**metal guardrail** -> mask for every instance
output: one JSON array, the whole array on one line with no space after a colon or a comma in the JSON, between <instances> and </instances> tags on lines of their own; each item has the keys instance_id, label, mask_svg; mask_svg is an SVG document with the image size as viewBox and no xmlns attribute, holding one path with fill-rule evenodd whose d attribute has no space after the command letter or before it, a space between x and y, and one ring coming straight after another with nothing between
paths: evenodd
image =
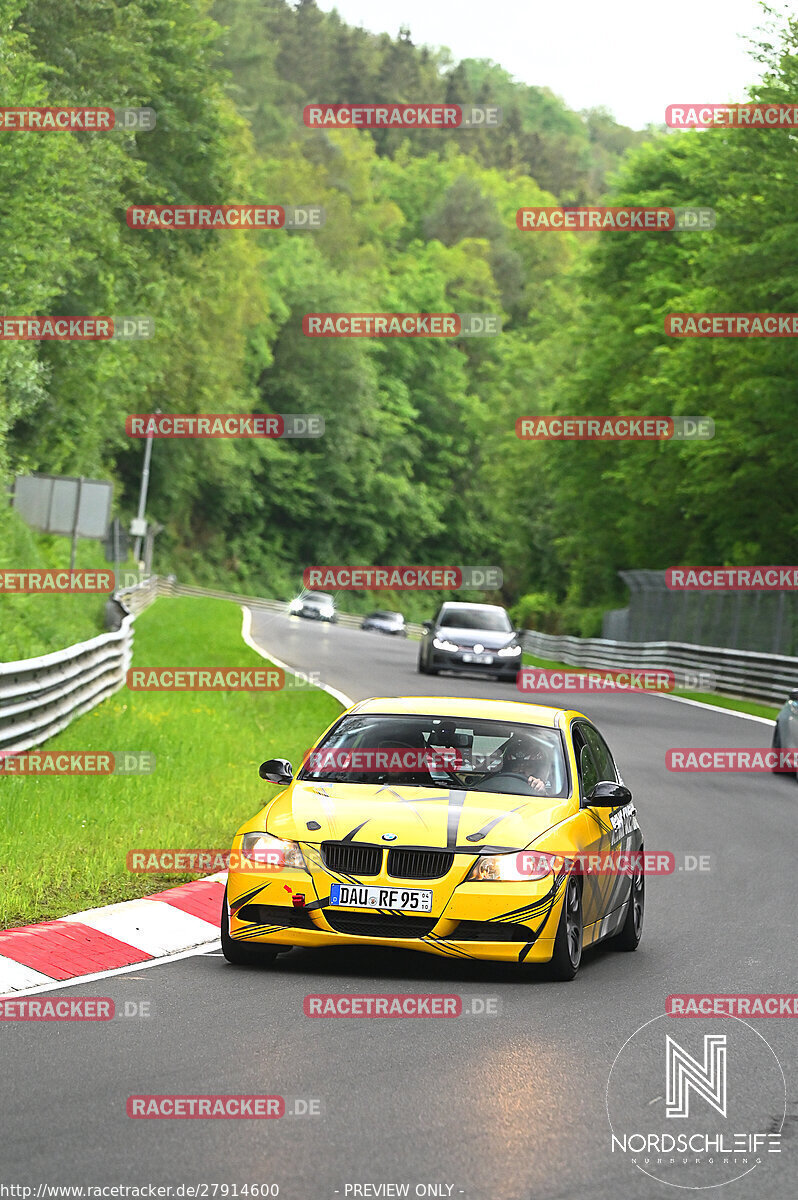
<instances>
[{"instance_id":1,"label":"metal guardrail","mask_svg":"<svg viewBox=\"0 0 798 1200\"><path fill-rule=\"evenodd\" d=\"M526 630L522 638L523 649L537 657L584 668L669 668L680 674L713 676L713 688L695 687L689 690L711 690L731 696L779 704L786 700L788 691L798 686L798 658L766 653L674 642L631 642L546 634Z\"/></svg>"},{"instance_id":2,"label":"metal guardrail","mask_svg":"<svg viewBox=\"0 0 798 1200\"><path fill-rule=\"evenodd\" d=\"M132 660L133 632L133 615L124 616L120 629L44 656L0 665L0 753L20 753L45 741L61 731L76 717L90 710L123 686L127 670Z\"/></svg>"}]
</instances>

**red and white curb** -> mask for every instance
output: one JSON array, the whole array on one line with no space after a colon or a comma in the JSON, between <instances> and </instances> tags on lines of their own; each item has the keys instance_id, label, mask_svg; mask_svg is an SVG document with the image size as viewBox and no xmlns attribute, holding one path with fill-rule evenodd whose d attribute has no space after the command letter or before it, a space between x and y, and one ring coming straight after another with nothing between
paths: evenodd
<instances>
[{"instance_id":1,"label":"red and white curb","mask_svg":"<svg viewBox=\"0 0 798 1200\"><path fill-rule=\"evenodd\" d=\"M40 988L44 985L55 986L60 982L101 975L122 968L131 967L218 942L220 917L226 874L222 873L178 886L147 897L83 911L57 920L0 931L0 995Z\"/></svg>"}]
</instances>

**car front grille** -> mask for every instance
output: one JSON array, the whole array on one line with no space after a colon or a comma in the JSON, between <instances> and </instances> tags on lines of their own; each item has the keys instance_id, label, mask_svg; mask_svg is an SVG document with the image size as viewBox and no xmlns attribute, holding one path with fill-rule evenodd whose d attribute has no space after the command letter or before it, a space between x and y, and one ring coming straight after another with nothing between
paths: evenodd
<instances>
[{"instance_id":1,"label":"car front grille","mask_svg":"<svg viewBox=\"0 0 798 1200\"><path fill-rule=\"evenodd\" d=\"M439 878L447 874L454 860L454 853L449 851L425 850L410 848L393 848L388 853L387 873L390 877L408 879L430 879Z\"/></svg>"},{"instance_id":2,"label":"car front grille","mask_svg":"<svg viewBox=\"0 0 798 1200\"><path fill-rule=\"evenodd\" d=\"M241 920L255 923L259 925L272 925L313 930L317 929L306 909L283 906L252 904L246 904L235 915Z\"/></svg>"},{"instance_id":3,"label":"car front grille","mask_svg":"<svg viewBox=\"0 0 798 1200\"><path fill-rule=\"evenodd\" d=\"M529 942L532 932L529 928L521 924L483 921L467 921L460 921L453 933L446 936L452 940L483 941L504 941Z\"/></svg>"},{"instance_id":4,"label":"car front grille","mask_svg":"<svg viewBox=\"0 0 798 1200\"><path fill-rule=\"evenodd\" d=\"M336 842L326 841L321 844L322 862L331 870L356 876L375 876L379 874L382 863L382 850L378 847L360 845L349 842Z\"/></svg>"},{"instance_id":5,"label":"car front grille","mask_svg":"<svg viewBox=\"0 0 798 1200\"><path fill-rule=\"evenodd\" d=\"M327 908L323 910L325 918L335 931L349 935L390 938L420 938L428 935L437 922L438 918L409 917L396 914L392 915L384 915L376 913L349 913Z\"/></svg>"}]
</instances>

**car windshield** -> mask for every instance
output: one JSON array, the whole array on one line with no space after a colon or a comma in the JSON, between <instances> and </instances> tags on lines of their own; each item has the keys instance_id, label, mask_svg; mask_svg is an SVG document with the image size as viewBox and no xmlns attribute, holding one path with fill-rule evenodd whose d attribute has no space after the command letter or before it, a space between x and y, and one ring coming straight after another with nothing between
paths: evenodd
<instances>
[{"instance_id":1,"label":"car windshield","mask_svg":"<svg viewBox=\"0 0 798 1200\"><path fill-rule=\"evenodd\" d=\"M379 619L395 623L401 622L403 618L399 613L384 611L376 611L369 614L369 619Z\"/></svg>"},{"instance_id":2,"label":"car windshield","mask_svg":"<svg viewBox=\"0 0 798 1200\"><path fill-rule=\"evenodd\" d=\"M501 632L512 632L512 625L504 609L455 607L446 609L442 612L438 623L439 627L456 627L466 629L486 630Z\"/></svg>"},{"instance_id":3,"label":"car windshield","mask_svg":"<svg viewBox=\"0 0 798 1200\"><path fill-rule=\"evenodd\" d=\"M331 597L323 593L311 592L307 592L301 599L305 602L310 601L319 603L332 605L333 602Z\"/></svg>"},{"instance_id":4,"label":"car windshield","mask_svg":"<svg viewBox=\"0 0 798 1200\"><path fill-rule=\"evenodd\" d=\"M344 716L306 757L298 776L300 780L331 783L382 784L501 793L507 795L564 797L569 794L569 781L560 731L539 726L477 718L370 714Z\"/></svg>"}]
</instances>

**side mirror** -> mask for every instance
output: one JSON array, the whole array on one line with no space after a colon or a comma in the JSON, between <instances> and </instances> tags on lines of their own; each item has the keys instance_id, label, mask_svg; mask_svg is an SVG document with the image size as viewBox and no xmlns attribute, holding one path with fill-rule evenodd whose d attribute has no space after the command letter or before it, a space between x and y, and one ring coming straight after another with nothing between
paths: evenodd
<instances>
[{"instance_id":1,"label":"side mirror","mask_svg":"<svg viewBox=\"0 0 798 1200\"><path fill-rule=\"evenodd\" d=\"M433 627L433 622L428 620L422 623L422 629L426 632L430 632Z\"/></svg>"},{"instance_id":2,"label":"side mirror","mask_svg":"<svg viewBox=\"0 0 798 1200\"><path fill-rule=\"evenodd\" d=\"M261 778L270 782L283 785L292 783L293 777L293 769L291 764L288 760L273 758L262 763L259 769L259 774Z\"/></svg>"},{"instance_id":3,"label":"side mirror","mask_svg":"<svg viewBox=\"0 0 798 1200\"><path fill-rule=\"evenodd\" d=\"M597 783L586 798L586 804L591 806L615 808L630 803L632 799L631 791L625 786L614 781L603 780Z\"/></svg>"}]
</instances>

